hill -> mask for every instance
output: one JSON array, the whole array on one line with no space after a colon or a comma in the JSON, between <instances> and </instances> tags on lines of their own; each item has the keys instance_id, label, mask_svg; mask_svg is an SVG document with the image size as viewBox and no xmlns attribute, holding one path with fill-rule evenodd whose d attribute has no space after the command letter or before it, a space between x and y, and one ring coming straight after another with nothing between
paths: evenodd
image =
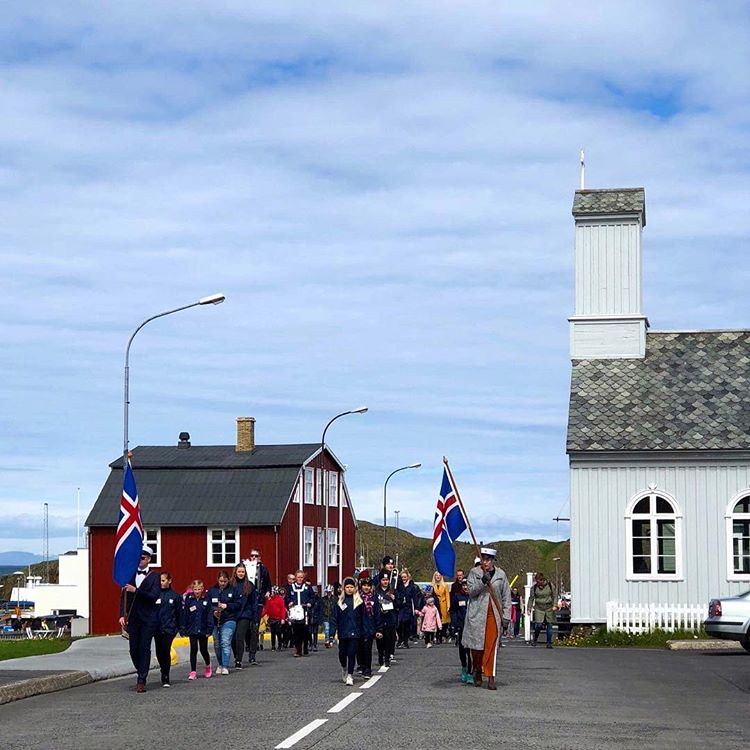
<instances>
[{"instance_id":1,"label":"hill","mask_svg":"<svg viewBox=\"0 0 750 750\"><path fill-rule=\"evenodd\" d=\"M543 571L554 584L557 570L554 558L558 557L557 566L563 589L569 589L570 573L570 541L557 542L529 539L508 541L485 541L484 545L498 550L499 565L507 574L510 581L518 574L520 586L525 583L527 571ZM389 526L387 530L388 553L394 556L398 553L399 565L408 567L413 578L418 581L429 581L434 571L434 562L432 556L432 540L416 536L406 531ZM364 556L366 567L379 568L382 557L383 543L383 526L360 520L356 538L357 557ZM455 542L456 566L467 571L473 564L476 548L469 542Z\"/></svg>"},{"instance_id":2,"label":"hill","mask_svg":"<svg viewBox=\"0 0 750 750\"><path fill-rule=\"evenodd\" d=\"M7 601L10 597L12 590L16 584L16 577L10 573L10 575L0 576L0 600ZM49 561L49 583L58 583L58 578L59 563L57 558ZM39 562L30 566L30 574L44 577L47 569L44 562ZM23 566L25 574L29 572L29 566Z\"/></svg>"},{"instance_id":3,"label":"hill","mask_svg":"<svg viewBox=\"0 0 750 750\"><path fill-rule=\"evenodd\" d=\"M21 551L9 551L7 552L0 552L0 566L14 566L18 568L21 567L40 562L44 559L40 556L32 553Z\"/></svg>"}]
</instances>

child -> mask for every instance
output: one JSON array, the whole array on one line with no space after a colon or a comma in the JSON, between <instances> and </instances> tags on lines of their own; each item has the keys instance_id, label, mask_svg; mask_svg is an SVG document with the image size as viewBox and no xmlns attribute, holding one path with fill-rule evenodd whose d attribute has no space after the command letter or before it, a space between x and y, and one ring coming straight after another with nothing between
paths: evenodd
<instances>
[{"instance_id":1,"label":"child","mask_svg":"<svg viewBox=\"0 0 750 750\"><path fill-rule=\"evenodd\" d=\"M183 597L182 617L180 627L180 632L188 637L190 642L190 672L188 680L192 681L196 679L197 655L199 649L205 663L204 678L211 678L212 672L208 647L208 634L210 630L209 617L210 608L208 600L205 596L205 587L202 580L195 579Z\"/></svg>"},{"instance_id":2,"label":"child","mask_svg":"<svg viewBox=\"0 0 750 750\"><path fill-rule=\"evenodd\" d=\"M342 678L346 685L354 686L353 675L359 641L363 632L363 615L365 608L361 597L357 590L355 580L348 576L344 581L343 590L333 610L331 625L331 638L338 633L339 647L339 660L342 667Z\"/></svg>"},{"instance_id":3,"label":"child","mask_svg":"<svg viewBox=\"0 0 750 750\"><path fill-rule=\"evenodd\" d=\"M234 587L230 586L228 573L222 569L218 575L216 584L209 590L208 598L211 609L210 622L213 629L214 647L218 664L216 675L229 675L228 667L231 654L231 646L236 626L237 612L240 602Z\"/></svg>"},{"instance_id":4,"label":"child","mask_svg":"<svg viewBox=\"0 0 750 750\"><path fill-rule=\"evenodd\" d=\"M422 617L422 630L427 648L431 648L436 634L442 630L442 624L439 611L435 605L434 597L431 594L426 597L425 605L421 611Z\"/></svg>"},{"instance_id":5,"label":"child","mask_svg":"<svg viewBox=\"0 0 750 750\"><path fill-rule=\"evenodd\" d=\"M282 636L282 628L287 616L287 610L282 589L274 587L273 592L267 601L263 610L263 616L267 617L271 635L271 651L280 651L283 649Z\"/></svg>"},{"instance_id":6,"label":"child","mask_svg":"<svg viewBox=\"0 0 750 750\"><path fill-rule=\"evenodd\" d=\"M469 598L467 581L463 580L459 585L459 591L451 598L451 623L456 635L456 641L459 651L459 656L462 668L461 681L467 684L473 684L471 650L462 646L462 638Z\"/></svg>"},{"instance_id":7,"label":"child","mask_svg":"<svg viewBox=\"0 0 750 750\"><path fill-rule=\"evenodd\" d=\"M363 619L363 631L359 643L357 658L364 680L370 679L372 675L372 646L375 635L380 629L380 621L378 600L373 591L372 580L368 577L360 580L361 592L361 597L364 604Z\"/></svg>"},{"instance_id":8,"label":"child","mask_svg":"<svg viewBox=\"0 0 750 750\"><path fill-rule=\"evenodd\" d=\"M326 648L331 648L332 644L332 640L330 637L330 623L332 615L333 606L335 605L334 592L333 586L328 585L325 590L325 594L321 601L321 617L324 630L324 640Z\"/></svg>"},{"instance_id":9,"label":"child","mask_svg":"<svg viewBox=\"0 0 750 750\"><path fill-rule=\"evenodd\" d=\"M156 656L160 667L162 688L170 688L171 648L172 642L179 629L182 600L181 596L171 588L172 578L170 572L162 572L160 576L160 584L161 590L160 597L157 601L159 616L159 623L157 633L155 637L155 646Z\"/></svg>"}]
</instances>

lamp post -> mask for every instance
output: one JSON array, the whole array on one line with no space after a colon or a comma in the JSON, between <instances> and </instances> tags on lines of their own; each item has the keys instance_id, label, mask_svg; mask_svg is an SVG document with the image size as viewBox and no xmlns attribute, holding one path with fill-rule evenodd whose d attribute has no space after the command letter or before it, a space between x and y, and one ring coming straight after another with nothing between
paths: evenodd
<instances>
[{"instance_id":1,"label":"lamp post","mask_svg":"<svg viewBox=\"0 0 750 750\"><path fill-rule=\"evenodd\" d=\"M396 552L395 556L396 566L396 570L399 570L399 558L400 538L398 533L400 529L399 522L399 518L400 510L396 510L394 511L396 522L396 528L397 532L396 543Z\"/></svg>"},{"instance_id":2,"label":"lamp post","mask_svg":"<svg viewBox=\"0 0 750 750\"><path fill-rule=\"evenodd\" d=\"M20 618L21 608L20 604L21 600L20 595L20 583L24 575L23 571L18 570L13 573L14 576L16 576L17 614L20 623Z\"/></svg>"},{"instance_id":3,"label":"lamp post","mask_svg":"<svg viewBox=\"0 0 750 750\"><path fill-rule=\"evenodd\" d=\"M321 437L320 448L320 456L321 488L325 501L322 505L324 506L323 543L323 579L320 583L324 586L328 584L328 538L329 494L323 480L323 459L325 447L325 436L330 426L337 420L342 417L352 414L365 414L368 410L368 406L361 406L338 414L328 421L324 429ZM339 498L339 505L343 499ZM339 539L336 544L341 544Z\"/></svg>"},{"instance_id":4,"label":"lamp post","mask_svg":"<svg viewBox=\"0 0 750 750\"><path fill-rule=\"evenodd\" d=\"M387 553L387 489L388 481L397 473L409 469L416 469L421 467L421 463L414 463L414 464L403 466L391 472L386 479L384 484L383 497L383 556L385 557Z\"/></svg>"},{"instance_id":5,"label":"lamp post","mask_svg":"<svg viewBox=\"0 0 750 750\"><path fill-rule=\"evenodd\" d=\"M222 303L225 299L225 295L218 293L200 299L196 302L163 312L148 318L141 323L135 330L130 337L127 344L125 356L124 379L124 427L123 450L123 471L125 471L128 458L128 435L129 413L129 354L131 345L136 334L148 323L156 319L197 306L212 304L214 305Z\"/></svg>"},{"instance_id":6,"label":"lamp post","mask_svg":"<svg viewBox=\"0 0 750 750\"><path fill-rule=\"evenodd\" d=\"M560 595L560 589L559 566L560 557L554 557L553 560L555 563L555 581L556 591L559 598Z\"/></svg>"}]
</instances>

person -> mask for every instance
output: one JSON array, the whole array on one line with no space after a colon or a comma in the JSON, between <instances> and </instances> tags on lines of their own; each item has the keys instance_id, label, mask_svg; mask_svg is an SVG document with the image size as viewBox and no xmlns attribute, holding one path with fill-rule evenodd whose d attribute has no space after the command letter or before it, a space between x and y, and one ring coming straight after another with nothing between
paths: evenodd
<instances>
[{"instance_id":1,"label":"person","mask_svg":"<svg viewBox=\"0 0 750 750\"><path fill-rule=\"evenodd\" d=\"M287 591L286 600L292 632L292 638L295 650L294 657L309 656L307 634L307 625L312 604L313 596L311 586L305 580L305 573L300 568L294 575L294 581Z\"/></svg>"},{"instance_id":2,"label":"person","mask_svg":"<svg viewBox=\"0 0 750 750\"><path fill-rule=\"evenodd\" d=\"M394 557L387 555L382 558L382 566L375 579L377 583L385 572L389 577L389 585L394 592L396 592L400 583L400 578L395 566Z\"/></svg>"},{"instance_id":3,"label":"person","mask_svg":"<svg viewBox=\"0 0 750 750\"><path fill-rule=\"evenodd\" d=\"M524 610L523 599L518 588L514 586L511 589L511 621L512 625L510 638L517 638L519 634Z\"/></svg>"},{"instance_id":4,"label":"person","mask_svg":"<svg viewBox=\"0 0 750 750\"><path fill-rule=\"evenodd\" d=\"M472 664L474 672L474 685L481 687L483 674L488 678L488 689L495 690L496 657L502 631L503 612L511 610L510 590L505 572L496 566L496 550L483 547L480 551L480 566L472 568L467 577L469 600L462 638L463 646L472 650ZM499 612L496 602L501 606Z\"/></svg>"},{"instance_id":5,"label":"person","mask_svg":"<svg viewBox=\"0 0 750 750\"><path fill-rule=\"evenodd\" d=\"M451 630L454 630L451 636L456 638L453 624L453 618L452 614L455 609L455 605L454 600L457 595L461 593L463 583L465 579L465 573L463 569L457 569L455 575L455 580L452 585L450 591L450 600L449 611L451 614Z\"/></svg>"},{"instance_id":6,"label":"person","mask_svg":"<svg viewBox=\"0 0 750 750\"><path fill-rule=\"evenodd\" d=\"M281 651L283 647L282 638L282 627L286 620L288 615L284 596L280 587L275 587L263 610L263 614L268 617L268 626L270 630L271 646L272 651Z\"/></svg>"},{"instance_id":7,"label":"person","mask_svg":"<svg viewBox=\"0 0 750 750\"><path fill-rule=\"evenodd\" d=\"M260 550L256 547L252 547L249 558L243 561L245 566L248 578L254 587L256 602L254 616L248 620L248 627L246 632L245 641L248 652L248 659L251 666L257 666L257 651L262 649L262 642L260 638L260 622L262 610L265 603L270 597L272 589L270 575L266 566L262 563Z\"/></svg>"},{"instance_id":8,"label":"person","mask_svg":"<svg viewBox=\"0 0 750 750\"><path fill-rule=\"evenodd\" d=\"M380 609L378 600L373 591L372 579L368 577L360 580L360 595L364 605L362 631L358 646L357 661L361 669L362 675L366 681L372 677L372 645L376 634L380 628Z\"/></svg>"},{"instance_id":9,"label":"person","mask_svg":"<svg viewBox=\"0 0 750 750\"><path fill-rule=\"evenodd\" d=\"M426 598L425 604L421 611L422 619L422 630L427 648L432 648L436 634L440 632L442 628L442 623L439 610L435 604L434 596L428 595Z\"/></svg>"},{"instance_id":10,"label":"person","mask_svg":"<svg viewBox=\"0 0 750 750\"><path fill-rule=\"evenodd\" d=\"M331 626L333 636L338 635L339 649L339 659L342 669L342 678L345 684L350 686L354 685L353 677L355 662L360 641L364 628L363 618L365 607L356 586L355 578L347 577L343 584L343 590L333 611Z\"/></svg>"},{"instance_id":11,"label":"person","mask_svg":"<svg viewBox=\"0 0 750 750\"><path fill-rule=\"evenodd\" d=\"M208 597L211 608L211 614L210 619L213 625L214 647L218 664L216 675L228 675L232 641L235 633L237 612L240 602L235 590L230 584L229 574L222 569L217 576L217 583L208 591Z\"/></svg>"},{"instance_id":12,"label":"person","mask_svg":"<svg viewBox=\"0 0 750 750\"><path fill-rule=\"evenodd\" d=\"M432 577L432 592L435 602L440 614L440 618L442 625L441 629L436 634L436 641L439 645L443 640L448 638L448 632L450 624L450 591L448 586L445 582L441 573L435 570Z\"/></svg>"},{"instance_id":13,"label":"person","mask_svg":"<svg viewBox=\"0 0 750 750\"><path fill-rule=\"evenodd\" d=\"M248 642L248 631L255 622L257 615L257 596L255 587L248 577L244 563L239 563L234 569L230 584L235 590L235 596L237 603L236 627L232 641L232 649L235 661L235 669L242 670L242 663L245 647ZM257 643L257 631L254 639L249 639L250 643ZM251 665L255 658L251 653L250 661Z\"/></svg>"},{"instance_id":14,"label":"person","mask_svg":"<svg viewBox=\"0 0 750 750\"><path fill-rule=\"evenodd\" d=\"M392 662L396 639L396 632L398 621L398 616L396 606L396 594L390 585L391 577L388 572L384 571L375 590L378 603L380 621L379 626L375 634L379 665L389 667Z\"/></svg>"},{"instance_id":15,"label":"person","mask_svg":"<svg viewBox=\"0 0 750 750\"><path fill-rule=\"evenodd\" d=\"M334 590L332 585L328 585L325 590L325 594L321 601L321 619L324 630L324 644L326 648L330 648L332 644L332 640L330 637L330 624L332 613L332 609L335 603L334 594Z\"/></svg>"},{"instance_id":16,"label":"person","mask_svg":"<svg viewBox=\"0 0 750 750\"><path fill-rule=\"evenodd\" d=\"M172 589L172 575L164 570L160 575L160 597L157 601L159 616L159 624L155 639L155 650L161 673L161 683L164 688L170 688L171 649L173 641L179 629L182 606L182 597Z\"/></svg>"},{"instance_id":17,"label":"person","mask_svg":"<svg viewBox=\"0 0 750 750\"><path fill-rule=\"evenodd\" d=\"M467 684L473 684L473 680L471 658L471 651L463 646L462 639L466 614L469 600L468 587L468 582L462 578L462 580L454 582L454 587L458 587L457 591L451 591L452 596L451 603L451 623L459 652L459 657L462 668L461 681Z\"/></svg>"},{"instance_id":18,"label":"person","mask_svg":"<svg viewBox=\"0 0 750 750\"><path fill-rule=\"evenodd\" d=\"M136 693L146 693L146 683L151 661L151 643L157 631L159 620L157 600L161 596L160 576L154 571L149 570L150 561L153 555L152 550L144 544L138 567L131 580L123 589L120 606L120 617L119 622L122 629L127 629L130 656L137 673Z\"/></svg>"},{"instance_id":19,"label":"person","mask_svg":"<svg viewBox=\"0 0 750 750\"><path fill-rule=\"evenodd\" d=\"M398 641L395 648L409 648L412 631L416 626L416 614L420 609L422 593L412 579L408 569L403 567L401 574L401 581L396 593L398 610Z\"/></svg>"},{"instance_id":20,"label":"person","mask_svg":"<svg viewBox=\"0 0 750 750\"><path fill-rule=\"evenodd\" d=\"M195 578L183 596L183 602L180 632L189 639L190 649L190 671L188 681L194 681L197 676L197 654L199 649L205 664L204 677L211 678L212 671L208 646L208 636L212 628L209 602L205 594L205 587L203 581Z\"/></svg>"},{"instance_id":21,"label":"person","mask_svg":"<svg viewBox=\"0 0 750 750\"><path fill-rule=\"evenodd\" d=\"M537 572L535 576L535 583L530 592L527 606L529 614L533 616L533 629L532 646L536 646L542 627L546 627L546 648L552 649L553 625L556 621L555 616L557 609L555 594L553 587L542 572Z\"/></svg>"},{"instance_id":22,"label":"person","mask_svg":"<svg viewBox=\"0 0 750 750\"><path fill-rule=\"evenodd\" d=\"M313 594L312 605L309 612L308 625L308 648L315 652L318 650L318 632L322 617L322 602L321 598L318 594L318 590L316 586L310 586Z\"/></svg>"}]
</instances>

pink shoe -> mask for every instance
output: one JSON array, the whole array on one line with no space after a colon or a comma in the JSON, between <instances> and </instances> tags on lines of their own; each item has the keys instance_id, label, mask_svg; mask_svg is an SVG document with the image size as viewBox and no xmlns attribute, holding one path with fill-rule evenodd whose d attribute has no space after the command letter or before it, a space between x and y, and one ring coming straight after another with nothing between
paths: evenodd
<instances>
[{"instance_id":1,"label":"pink shoe","mask_svg":"<svg viewBox=\"0 0 750 750\"><path fill-rule=\"evenodd\" d=\"M207 665L204 672L204 677L207 678L211 678L212 674L212 669L210 665Z\"/></svg>"},{"instance_id":2,"label":"pink shoe","mask_svg":"<svg viewBox=\"0 0 750 750\"><path fill-rule=\"evenodd\" d=\"M196 680L197 676L197 675L196 671L191 671L189 674L188 680L191 681L192 681Z\"/></svg>"}]
</instances>

